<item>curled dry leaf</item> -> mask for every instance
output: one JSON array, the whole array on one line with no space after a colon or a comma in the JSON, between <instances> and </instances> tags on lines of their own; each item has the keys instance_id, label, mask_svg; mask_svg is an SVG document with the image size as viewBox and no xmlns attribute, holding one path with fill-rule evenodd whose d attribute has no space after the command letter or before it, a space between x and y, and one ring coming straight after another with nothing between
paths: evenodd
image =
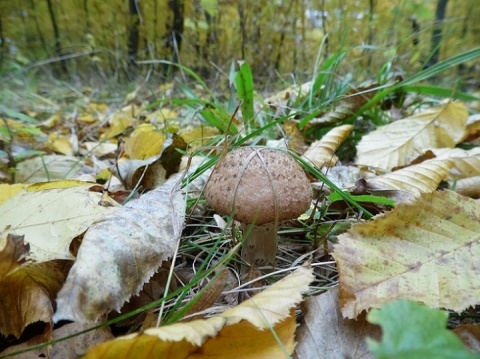
<instances>
[{"instance_id":1,"label":"curled dry leaf","mask_svg":"<svg viewBox=\"0 0 480 359\"><path fill-rule=\"evenodd\" d=\"M11 272L0 280L0 332L7 336L11 334L16 337L20 337L27 325L37 322L51 323L51 319L53 314L55 296L63 284L72 263L71 261L59 260L39 263L29 264Z\"/></svg>"},{"instance_id":2,"label":"curled dry leaf","mask_svg":"<svg viewBox=\"0 0 480 359\"><path fill-rule=\"evenodd\" d=\"M69 274L66 282L58 295L57 302L58 306L54 318L55 322L63 319L81 322L95 322L103 315L114 309L119 311L121 307L132 295L136 295L159 267L162 262L172 256L183 229L186 204L182 193L177 187L177 179L173 178L162 186L143 195L137 200L133 200L113 214L106 216L92 225L85 235L79 250L76 261Z\"/></svg>"},{"instance_id":3,"label":"curled dry leaf","mask_svg":"<svg viewBox=\"0 0 480 359\"><path fill-rule=\"evenodd\" d=\"M23 236L10 235L0 239L0 285L0 333L19 337L27 325L39 321L50 323L53 310L53 300L62 283L70 266L62 267L60 263L52 262L26 265L26 257L29 251L29 246L23 242Z\"/></svg>"},{"instance_id":4,"label":"curled dry leaf","mask_svg":"<svg viewBox=\"0 0 480 359\"><path fill-rule=\"evenodd\" d=\"M130 357L134 352L136 358L147 358L156 357L177 359L186 358L208 358L212 357L223 358L237 357L242 358L273 358L282 357L287 353L292 354L294 347L294 334L296 325L294 312L292 308L302 300L302 294L308 290L308 285L313 279L312 269L302 267L245 302L218 315L205 320L196 320L186 323L179 323L162 327L146 329L140 334L136 333L99 345L88 352L85 358L105 359L110 358L121 359ZM273 333L281 340L279 344Z\"/></svg>"},{"instance_id":5,"label":"curled dry leaf","mask_svg":"<svg viewBox=\"0 0 480 359\"><path fill-rule=\"evenodd\" d=\"M453 166L450 172L450 178L452 179L473 177L474 176L480 176L480 147L476 147L469 150L465 150L458 148L445 148L432 150L435 154L437 159L446 159L450 160Z\"/></svg>"},{"instance_id":6,"label":"curled dry leaf","mask_svg":"<svg viewBox=\"0 0 480 359\"><path fill-rule=\"evenodd\" d=\"M440 182L448 177L450 169L452 165L450 160L437 160L435 159L411 166L367 180L367 190L373 192L377 191L394 190L404 191L416 196L422 193L426 193L434 191L438 188Z\"/></svg>"},{"instance_id":7,"label":"curled dry leaf","mask_svg":"<svg viewBox=\"0 0 480 359\"><path fill-rule=\"evenodd\" d=\"M309 160L318 167L320 168L325 165L330 167L335 165L339 159L334 154L342 142L346 139L353 129L353 125L343 125L334 128L327 133L319 140L311 144L311 145L303 155L303 157Z\"/></svg>"},{"instance_id":8,"label":"curled dry leaf","mask_svg":"<svg viewBox=\"0 0 480 359\"><path fill-rule=\"evenodd\" d=\"M478 258L480 254L480 203L450 191L423 194L412 203L400 204L389 213L376 217L372 222L354 225L347 233L339 236L339 243L335 246L333 255L337 263L339 273L340 295L340 305L345 318L355 318L364 310L375 307L396 299L405 298L424 303L431 307L448 309L459 312L469 307L480 303L480 287L476 279L479 274Z\"/></svg>"},{"instance_id":9,"label":"curled dry leaf","mask_svg":"<svg viewBox=\"0 0 480 359\"><path fill-rule=\"evenodd\" d=\"M462 138L465 132L468 113L466 106L458 102L453 102L438 108L429 110L411 117L382 126L371 132L363 137L357 147L357 156L356 163L388 169L407 165L421 153L428 149L444 147L454 147Z\"/></svg>"}]
</instances>

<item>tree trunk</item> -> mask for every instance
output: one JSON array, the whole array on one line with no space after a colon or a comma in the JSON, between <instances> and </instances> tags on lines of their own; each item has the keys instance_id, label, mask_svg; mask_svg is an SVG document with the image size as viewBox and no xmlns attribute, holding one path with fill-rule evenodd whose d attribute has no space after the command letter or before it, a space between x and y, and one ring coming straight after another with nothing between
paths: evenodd
<instances>
[{"instance_id":1,"label":"tree trunk","mask_svg":"<svg viewBox=\"0 0 480 359\"><path fill-rule=\"evenodd\" d=\"M184 27L184 0L169 0L168 5L173 14L173 24L167 26L167 39L166 43L167 47L170 51L171 55L171 60L176 63L179 62L179 57L178 55L181 49ZM170 69L170 66L164 66L164 74L166 75Z\"/></svg>"},{"instance_id":2,"label":"tree trunk","mask_svg":"<svg viewBox=\"0 0 480 359\"><path fill-rule=\"evenodd\" d=\"M138 4L137 0L129 0L129 12L133 20L129 27L128 48L128 56L129 70L134 70L136 67L136 61L138 56L139 40L139 29L140 21Z\"/></svg>"},{"instance_id":3,"label":"tree trunk","mask_svg":"<svg viewBox=\"0 0 480 359\"><path fill-rule=\"evenodd\" d=\"M62 73L64 74L68 74L67 65L66 67L66 62L63 58L62 60L63 53L61 43L59 30L57 22L55 17L55 13L53 7L52 0L47 0L48 9L51 22L54 33L55 45L55 53L60 59L60 68Z\"/></svg>"},{"instance_id":4,"label":"tree trunk","mask_svg":"<svg viewBox=\"0 0 480 359\"><path fill-rule=\"evenodd\" d=\"M442 38L442 27L445 16L448 0L438 0L436 9L436 13L434 27L432 34L431 47L431 55L430 57L424 66L424 69L432 66L438 62L439 58L439 54L440 46Z\"/></svg>"}]
</instances>

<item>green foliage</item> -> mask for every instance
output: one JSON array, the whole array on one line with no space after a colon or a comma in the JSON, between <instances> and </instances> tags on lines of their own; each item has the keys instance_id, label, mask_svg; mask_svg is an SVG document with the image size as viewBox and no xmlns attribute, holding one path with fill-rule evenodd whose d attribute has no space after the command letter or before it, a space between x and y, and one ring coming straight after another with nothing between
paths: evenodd
<instances>
[{"instance_id":1,"label":"green foliage","mask_svg":"<svg viewBox=\"0 0 480 359\"><path fill-rule=\"evenodd\" d=\"M237 96L240 102L240 107L242 114L244 125L248 130L255 115L254 110L254 96L253 77L250 66L245 62L241 64L239 69L235 77L235 83L237 92Z\"/></svg>"},{"instance_id":2,"label":"green foliage","mask_svg":"<svg viewBox=\"0 0 480 359\"><path fill-rule=\"evenodd\" d=\"M368 338L368 346L378 359L423 359L427 358L444 359L479 359L480 355L469 352L463 345L459 338L447 329L448 312L429 308L421 304L408 300L399 300L385 305L380 309L374 309L368 315L368 322L382 326L383 338L380 343Z\"/></svg>"}]
</instances>

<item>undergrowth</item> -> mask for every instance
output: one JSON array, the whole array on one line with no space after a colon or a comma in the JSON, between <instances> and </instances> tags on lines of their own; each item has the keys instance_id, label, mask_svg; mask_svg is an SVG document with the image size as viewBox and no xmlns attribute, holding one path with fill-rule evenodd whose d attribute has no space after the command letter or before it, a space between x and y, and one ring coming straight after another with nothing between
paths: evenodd
<instances>
[{"instance_id":1,"label":"undergrowth","mask_svg":"<svg viewBox=\"0 0 480 359\"><path fill-rule=\"evenodd\" d=\"M333 126L344 124L355 124L354 132L338 152L341 160L348 164L355 155L355 145L366 132L389 121L383 112L384 107L396 107L407 112L413 108L428 105L428 101L439 101L443 99L478 100L475 96L461 91L461 84L455 84L454 88L430 85L425 82L459 65L480 57L480 49L475 49L440 62L417 73L400 75L394 72L392 64L388 63L380 69L375 80L369 84L353 84L349 76L338 76L339 67L346 58L345 51L335 54L315 68L308 93L293 94L280 113L259 100L252 73L247 63L232 66L226 82L230 85L221 94L211 89L196 72L179 64L163 61L157 63L176 66L190 81L175 81L174 95L150 101L147 110L153 110L164 107L182 108L193 118L199 118L201 124L217 128L220 134L211 138L208 144L185 156L201 155L203 161L184 178L182 185L187 192L195 181L204 178L226 152L236 147L244 145L268 146L269 140L285 139L283 124L292 121L299 128L307 144L317 140ZM201 310L203 314L212 315L224 308L239 303L235 296L258 283L265 285L274 282L298 266L308 263L315 268L315 278L310 295L317 294L337 285L338 277L330 250L331 243L353 223L370 218L395 204L391 201L373 196L358 197L343 191L330 181L321 170L291 149L290 154L295 157L318 185L314 204L304 217L286 224L279 233L280 243L275 268L263 268L252 281L241 283L239 269L242 264L238 252L243 236L235 227L231 218L224 218L225 224L213 218L213 212L207 208L203 197L194 191L187 199L186 225L177 256L167 267L169 276L164 296L143 307L104 322L100 326L112 325L151 312L158 317L156 324L172 324L191 314L191 309L202 300L218 276L227 268L229 279L228 286L223 292L222 299ZM0 126L1 146L0 157L10 170L13 182L16 164L34 153L15 155L14 147L24 131L37 136L39 141L43 140L35 130L39 122L18 109L13 109L5 102L0 108L1 115L15 120L19 126L12 128L4 118ZM369 99L353 112L344 114L335 124L323 127L311 124L315 119L333 110L344 101L356 95L360 90ZM59 104L38 94L40 85L36 84L29 93L44 105L55 108ZM123 332L138 330L138 325L119 329ZM332 193L324 197L321 187L329 187ZM71 94L82 97L81 91L70 88ZM58 95L59 102L68 102L68 97Z\"/></svg>"}]
</instances>

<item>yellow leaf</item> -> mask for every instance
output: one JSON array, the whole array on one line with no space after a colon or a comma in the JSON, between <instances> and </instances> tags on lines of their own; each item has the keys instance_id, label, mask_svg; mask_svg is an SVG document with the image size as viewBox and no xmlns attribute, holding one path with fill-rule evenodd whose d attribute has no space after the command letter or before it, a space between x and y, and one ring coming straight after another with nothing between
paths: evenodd
<instances>
[{"instance_id":1,"label":"yellow leaf","mask_svg":"<svg viewBox=\"0 0 480 359\"><path fill-rule=\"evenodd\" d=\"M296 326L295 315L293 307L302 300L302 293L308 289L308 285L313 279L312 270L301 267L294 272L238 306L228 310L220 315L204 320L197 320L186 323L179 323L163 327L147 329L140 334L134 334L119 338L114 341L107 342L91 349L84 358L106 359L111 358L150 358L154 357L178 359L187 358L274 358L287 356L292 354L294 347L294 334Z\"/></svg>"},{"instance_id":2,"label":"yellow leaf","mask_svg":"<svg viewBox=\"0 0 480 359\"><path fill-rule=\"evenodd\" d=\"M430 160L389 173L367 180L367 187L369 191L399 190L407 192L414 195L418 195L422 193L431 192L436 190L441 181L446 179L452 164L449 160Z\"/></svg>"},{"instance_id":3,"label":"yellow leaf","mask_svg":"<svg viewBox=\"0 0 480 359\"><path fill-rule=\"evenodd\" d=\"M59 134L55 132L56 133L51 133L48 138L49 144L52 150L58 153L65 155L73 155L73 147L68 137L63 136L59 136Z\"/></svg>"},{"instance_id":4,"label":"yellow leaf","mask_svg":"<svg viewBox=\"0 0 480 359\"><path fill-rule=\"evenodd\" d=\"M374 131L364 136L357 147L357 156L356 163L388 169L407 165L420 154L429 149L443 147L452 147L461 140L465 132L468 112L464 104L457 102L453 102L444 106L426 111L408 118L394 122L378 128Z\"/></svg>"},{"instance_id":5,"label":"yellow leaf","mask_svg":"<svg viewBox=\"0 0 480 359\"><path fill-rule=\"evenodd\" d=\"M139 109L134 105L130 105L112 114L109 123L110 127L100 136L100 141L107 140L117 136L122 133L128 128L134 124L134 118L138 113Z\"/></svg>"},{"instance_id":6,"label":"yellow leaf","mask_svg":"<svg viewBox=\"0 0 480 359\"><path fill-rule=\"evenodd\" d=\"M190 150L194 150L204 146L216 136L220 134L220 131L216 128L208 126L201 126L193 129L185 130L178 132L189 146Z\"/></svg>"},{"instance_id":7,"label":"yellow leaf","mask_svg":"<svg viewBox=\"0 0 480 359\"><path fill-rule=\"evenodd\" d=\"M124 149L127 156L132 159L138 159L143 160L159 154L161 153L165 139L165 137L163 133L156 130L155 126L148 124L142 124L126 139Z\"/></svg>"},{"instance_id":8,"label":"yellow leaf","mask_svg":"<svg viewBox=\"0 0 480 359\"><path fill-rule=\"evenodd\" d=\"M469 307L480 304L480 288L476 279L479 275L478 259L480 255L480 202L448 191L423 194L412 203L398 205L395 209L385 215L377 216L372 222L354 225L347 233L339 236L339 243L335 246L333 255L337 263L339 273L340 295L340 304L343 316L347 318L354 318L363 311L400 298L406 298L424 303L431 307L448 309L459 312Z\"/></svg>"},{"instance_id":9,"label":"yellow leaf","mask_svg":"<svg viewBox=\"0 0 480 359\"><path fill-rule=\"evenodd\" d=\"M27 184L20 183L18 184L0 184L0 205L15 195L20 192L26 187L29 185Z\"/></svg>"},{"instance_id":10,"label":"yellow leaf","mask_svg":"<svg viewBox=\"0 0 480 359\"><path fill-rule=\"evenodd\" d=\"M323 167L325 165L329 167L334 166L339 159L334 154L342 142L346 139L353 129L353 125L344 125L333 128L320 139L311 144L311 145L302 156L308 159L319 168Z\"/></svg>"},{"instance_id":11,"label":"yellow leaf","mask_svg":"<svg viewBox=\"0 0 480 359\"><path fill-rule=\"evenodd\" d=\"M453 179L460 178L466 178L476 176L480 176L480 147L476 147L469 150L465 150L458 148L445 148L432 150L435 154L437 159L449 159L452 164L451 175L450 177Z\"/></svg>"},{"instance_id":12,"label":"yellow leaf","mask_svg":"<svg viewBox=\"0 0 480 359\"><path fill-rule=\"evenodd\" d=\"M55 259L71 259L72 257L69 251L69 246L72 239L85 231L93 222L114 209L100 206L101 193L88 191L92 184L78 181L62 181L32 185L0 206L0 227L4 232L25 236L25 241L31 245L31 258L39 262ZM61 186L68 186L66 189Z\"/></svg>"}]
</instances>

